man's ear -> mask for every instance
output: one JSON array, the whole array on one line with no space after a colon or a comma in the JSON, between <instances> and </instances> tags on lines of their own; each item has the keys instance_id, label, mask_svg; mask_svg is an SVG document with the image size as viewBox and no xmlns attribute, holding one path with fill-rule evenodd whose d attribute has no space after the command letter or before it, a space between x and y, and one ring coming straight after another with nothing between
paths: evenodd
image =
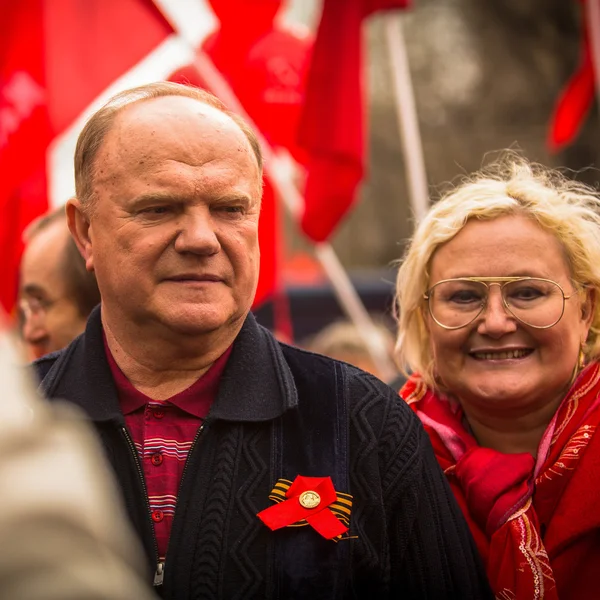
<instances>
[{"instance_id":1,"label":"man's ear","mask_svg":"<svg viewBox=\"0 0 600 600\"><path fill-rule=\"evenodd\" d=\"M67 223L72 236L79 250L85 261L87 271L94 271L92 242L90 234L90 222L80 202L77 198L72 198L67 201L66 206Z\"/></svg>"}]
</instances>

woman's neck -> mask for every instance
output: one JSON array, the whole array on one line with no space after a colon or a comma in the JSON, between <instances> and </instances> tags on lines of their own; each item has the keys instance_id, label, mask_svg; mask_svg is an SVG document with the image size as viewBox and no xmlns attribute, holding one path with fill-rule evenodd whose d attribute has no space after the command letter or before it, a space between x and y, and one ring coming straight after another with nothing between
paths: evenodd
<instances>
[{"instance_id":1,"label":"woman's neck","mask_svg":"<svg viewBox=\"0 0 600 600\"><path fill-rule=\"evenodd\" d=\"M501 415L470 409L463 407L467 421L476 439L481 446L489 448L505 453L516 453L527 452L537 457L538 447L547 428L562 401L562 394L555 400L532 411L520 415L508 414Z\"/></svg>"}]
</instances>

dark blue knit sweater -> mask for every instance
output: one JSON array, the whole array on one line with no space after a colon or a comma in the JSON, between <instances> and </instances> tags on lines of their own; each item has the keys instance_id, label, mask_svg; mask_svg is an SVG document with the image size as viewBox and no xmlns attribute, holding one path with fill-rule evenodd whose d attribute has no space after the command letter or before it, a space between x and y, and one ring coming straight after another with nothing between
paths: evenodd
<instances>
[{"instance_id":1,"label":"dark blue knit sweater","mask_svg":"<svg viewBox=\"0 0 600 600\"><path fill-rule=\"evenodd\" d=\"M164 580L157 592L167 599L383 599L387 598L467 600L492 597L471 536L417 418L391 389L373 377L346 364L280 344L249 315L236 341L207 422L190 452L178 496L178 503L164 570ZM69 400L83 408L96 426L122 490L128 512L148 554L150 583L157 563L153 531L141 473L128 439L103 346L100 313L98 308L92 313L85 333L64 350L35 362L45 395ZM273 503L267 498L278 478L292 480L297 476L331 476L336 490L353 495L349 539L336 542L326 540L310 527L290 527L272 532L255 515Z\"/></svg>"}]
</instances>

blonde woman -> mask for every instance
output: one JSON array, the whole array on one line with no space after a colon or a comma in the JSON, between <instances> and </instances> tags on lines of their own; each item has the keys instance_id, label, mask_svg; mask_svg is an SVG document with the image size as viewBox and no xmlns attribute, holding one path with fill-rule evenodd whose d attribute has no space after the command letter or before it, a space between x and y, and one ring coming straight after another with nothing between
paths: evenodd
<instances>
[{"instance_id":1,"label":"blonde woman","mask_svg":"<svg viewBox=\"0 0 600 600\"><path fill-rule=\"evenodd\" d=\"M408 249L398 275L399 334L396 351L400 366L414 373L399 393L423 422L484 559L491 585L498 599L576 599L597 597L600 554L600 435L595 432L600 419L600 303L600 201L594 190L517 157L510 156L472 177L442 198L422 221Z\"/></svg>"}]
</instances>

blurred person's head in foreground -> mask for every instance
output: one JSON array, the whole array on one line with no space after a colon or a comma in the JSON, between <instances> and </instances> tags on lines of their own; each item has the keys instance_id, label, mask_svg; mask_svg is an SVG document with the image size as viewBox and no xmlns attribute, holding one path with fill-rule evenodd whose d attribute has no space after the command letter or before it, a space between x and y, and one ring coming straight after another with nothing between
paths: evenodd
<instances>
[{"instance_id":1,"label":"blurred person's head in foreground","mask_svg":"<svg viewBox=\"0 0 600 600\"><path fill-rule=\"evenodd\" d=\"M101 300L94 275L86 270L85 264L68 230L64 206L33 222L25 232L25 248L20 267L19 298L19 314L23 338L30 358L36 358L64 347L83 331L90 312Z\"/></svg>"},{"instance_id":2,"label":"blurred person's head in foreground","mask_svg":"<svg viewBox=\"0 0 600 600\"><path fill-rule=\"evenodd\" d=\"M351 364L382 379L382 375L379 368L370 353L366 342L355 324L349 321L339 321L327 325L304 344L308 350L334 358ZM377 343L381 345L389 355L393 351L394 340L392 333L382 324L377 324L374 329L377 339Z\"/></svg>"},{"instance_id":3,"label":"blurred person's head in foreground","mask_svg":"<svg viewBox=\"0 0 600 600\"><path fill-rule=\"evenodd\" d=\"M489 557L488 573L497 594L513 592L519 597L534 597L535 579L543 572L542 584L556 586L560 597L592 597L595 593L597 576L587 560L578 561L577 554L584 547L595 564L600 560L600 547L594 503L600 501L600 486L594 484L583 456L600 464L600 445L592 440L600 415L600 303L600 202L596 191L550 170L509 154L487 169L473 175L435 204L417 228L396 279L399 320L397 356L400 365L415 372L400 393L421 417L433 441L438 459L448 474L483 555ZM519 555L521 529L529 527L540 564L522 562L519 570L509 557ZM568 545L569 527L560 523L559 512L582 533L582 545L552 555L555 548ZM581 485L588 488L580 506L565 503L554 513L566 485L574 491ZM562 596L576 578L578 585ZM545 531L551 546L544 550ZM588 546L593 529L594 543Z\"/></svg>"},{"instance_id":4,"label":"blurred person's head in foreground","mask_svg":"<svg viewBox=\"0 0 600 600\"><path fill-rule=\"evenodd\" d=\"M8 319L0 306L0 380L2 384L2 426L0 430L0 492L4 501L0 517L0 540L7 548L0 560L0 595L11 600L125 600L130 599L157 600L151 588L143 579L143 552L127 520L116 486L99 442L80 411L64 403L50 404L39 396L33 373L23 367L16 347L8 330Z\"/></svg>"}]
</instances>

